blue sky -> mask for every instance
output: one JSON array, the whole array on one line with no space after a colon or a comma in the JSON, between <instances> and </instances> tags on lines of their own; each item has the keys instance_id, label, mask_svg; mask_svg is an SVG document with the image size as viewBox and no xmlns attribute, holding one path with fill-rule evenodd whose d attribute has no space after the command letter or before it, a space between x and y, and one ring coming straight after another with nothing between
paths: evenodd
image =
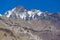
<instances>
[{"instance_id":1,"label":"blue sky","mask_svg":"<svg viewBox=\"0 0 60 40\"><path fill-rule=\"evenodd\" d=\"M37 9L38 9L42 11L57 12L60 12L60 0L0 0L0 13L2 13L2 14L6 12L8 10L10 10L15 7L21 5L25 7L27 9L34 9L32 8Z\"/></svg>"}]
</instances>

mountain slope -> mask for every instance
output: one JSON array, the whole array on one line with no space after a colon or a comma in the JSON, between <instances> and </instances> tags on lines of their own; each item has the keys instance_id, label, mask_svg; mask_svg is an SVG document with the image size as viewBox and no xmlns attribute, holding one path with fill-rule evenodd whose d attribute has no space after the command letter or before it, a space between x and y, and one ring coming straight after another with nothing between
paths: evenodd
<instances>
[{"instance_id":1,"label":"mountain slope","mask_svg":"<svg viewBox=\"0 0 60 40\"><path fill-rule=\"evenodd\" d=\"M17 7L16 7L13 9L7 12L6 12L4 16L0 16L0 40L60 40L60 13L56 13L46 12L42 12L38 10L34 9L30 11L29 11L25 9L23 8L25 7L20 6L22 7L19 6Z\"/></svg>"}]
</instances>

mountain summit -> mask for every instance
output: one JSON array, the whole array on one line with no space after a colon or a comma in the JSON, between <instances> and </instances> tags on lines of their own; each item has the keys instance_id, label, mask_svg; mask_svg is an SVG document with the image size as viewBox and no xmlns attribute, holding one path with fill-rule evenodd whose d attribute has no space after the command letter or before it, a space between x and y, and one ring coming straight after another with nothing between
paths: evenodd
<instances>
[{"instance_id":1,"label":"mountain summit","mask_svg":"<svg viewBox=\"0 0 60 40\"><path fill-rule=\"evenodd\" d=\"M23 6L19 6L14 8L13 9L6 12L5 15L6 17L16 19L21 19L19 18L26 20L37 19L37 17L40 17L43 12L39 10L34 9L30 10L26 10Z\"/></svg>"}]
</instances>

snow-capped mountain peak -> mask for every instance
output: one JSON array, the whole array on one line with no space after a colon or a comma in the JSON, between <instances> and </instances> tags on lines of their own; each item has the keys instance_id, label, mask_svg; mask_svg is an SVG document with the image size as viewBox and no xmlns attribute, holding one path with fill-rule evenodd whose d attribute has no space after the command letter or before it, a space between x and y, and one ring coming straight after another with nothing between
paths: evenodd
<instances>
[{"instance_id":1,"label":"snow-capped mountain peak","mask_svg":"<svg viewBox=\"0 0 60 40\"><path fill-rule=\"evenodd\" d=\"M39 10L34 9L30 10L26 10L24 7L20 6L14 8L13 9L6 12L5 15L5 16L9 18L20 19L20 18L26 20L36 19L41 16L41 15L43 12Z\"/></svg>"},{"instance_id":2,"label":"snow-capped mountain peak","mask_svg":"<svg viewBox=\"0 0 60 40\"><path fill-rule=\"evenodd\" d=\"M6 12L5 15L5 16L9 18L10 16L11 14L12 16L12 12L17 8L13 8L13 9Z\"/></svg>"}]
</instances>

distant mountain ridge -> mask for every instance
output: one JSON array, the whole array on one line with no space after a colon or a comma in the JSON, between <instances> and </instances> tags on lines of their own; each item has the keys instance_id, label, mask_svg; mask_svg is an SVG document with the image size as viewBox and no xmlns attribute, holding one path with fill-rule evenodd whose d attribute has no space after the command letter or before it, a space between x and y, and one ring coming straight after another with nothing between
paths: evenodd
<instances>
[{"instance_id":1,"label":"distant mountain ridge","mask_svg":"<svg viewBox=\"0 0 60 40\"><path fill-rule=\"evenodd\" d=\"M13 9L6 12L5 15L7 18L20 19L20 18L26 20L39 19L41 18L39 17L50 15L52 15L52 13L44 12L41 11L36 9L28 10L26 10L23 6L19 6L14 8Z\"/></svg>"},{"instance_id":2,"label":"distant mountain ridge","mask_svg":"<svg viewBox=\"0 0 60 40\"><path fill-rule=\"evenodd\" d=\"M1 15L0 13L0 16L4 16L8 18L18 19L29 20L34 20L35 19L40 20L42 18L54 15L57 13L47 12L49 11L44 12L36 9L27 10L22 6L18 6L12 9L13 10L8 10L7 13L6 11L4 15ZM58 14L59 14L59 13L58 12Z\"/></svg>"}]
</instances>

